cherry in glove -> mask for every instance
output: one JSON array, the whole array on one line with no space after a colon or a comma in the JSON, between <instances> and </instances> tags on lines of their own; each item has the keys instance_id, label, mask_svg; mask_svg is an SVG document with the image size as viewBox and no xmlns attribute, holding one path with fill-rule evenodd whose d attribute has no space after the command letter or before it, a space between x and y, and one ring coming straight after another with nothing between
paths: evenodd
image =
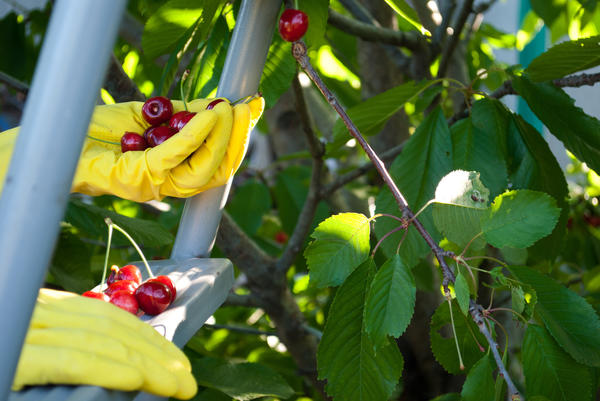
<instances>
[{"instance_id":1,"label":"cherry in glove","mask_svg":"<svg viewBox=\"0 0 600 401\"><path fill-rule=\"evenodd\" d=\"M72 186L72 191L93 195L111 194L127 199L141 202L154 199L159 200L166 196L189 197L211 188L224 185L238 168L246 151L250 131L264 110L264 99L255 97L248 103L243 103L232 106L226 101L220 102L212 110L205 110L211 99L200 99L188 103L188 110L197 113L180 131L158 146L141 151L122 152L120 141L125 132L134 132L141 135L150 125L142 116L143 102L130 102L111 105L97 106L94 112ZM0 134L0 191L12 151L18 132L16 128ZM183 102L173 101L174 112L184 110Z\"/></svg>"}]
</instances>

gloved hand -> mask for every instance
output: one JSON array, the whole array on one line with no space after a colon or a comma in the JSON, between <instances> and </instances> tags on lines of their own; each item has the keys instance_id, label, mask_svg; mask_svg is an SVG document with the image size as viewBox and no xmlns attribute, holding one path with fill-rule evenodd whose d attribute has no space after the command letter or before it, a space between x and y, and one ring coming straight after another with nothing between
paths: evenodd
<instances>
[{"instance_id":1,"label":"gloved hand","mask_svg":"<svg viewBox=\"0 0 600 401\"><path fill-rule=\"evenodd\" d=\"M139 390L165 397L191 399L197 393L197 385L191 373L190 362L180 349L163 337L150 326L129 313L109 303L67 292L41 289L21 354L12 388L15 392L28 385L66 384L79 385L94 385L112 389L127 391Z\"/></svg>"},{"instance_id":2,"label":"gloved hand","mask_svg":"<svg viewBox=\"0 0 600 401\"><path fill-rule=\"evenodd\" d=\"M264 99L256 98L246 104L232 106L226 102L220 102L211 110L205 110L210 100L199 99L188 103L189 111L198 112L181 131L157 147L140 151L120 152L120 139L126 130L142 134L149 125L141 117L142 102L131 102L96 107L81 154L71 191L92 195L111 194L134 201L159 200L166 196L189 197L211 188L224 185L240 165L248 144L249 133L260 117L264 108ZM16 128L0 134L0 191L18 131ZM173 101L174 112L184 110L182 101Z\"/></svg>"}]
</instances>

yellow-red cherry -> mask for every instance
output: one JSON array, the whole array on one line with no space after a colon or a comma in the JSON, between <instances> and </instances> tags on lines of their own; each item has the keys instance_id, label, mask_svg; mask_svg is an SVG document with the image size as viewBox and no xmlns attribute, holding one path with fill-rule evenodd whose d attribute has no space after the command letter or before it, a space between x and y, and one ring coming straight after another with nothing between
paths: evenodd
<instances>
[{"instance_id":1,"label":"yellow-red cherry","mask_svg":"<svg viewBox=\"0 0 600 401\"><path fill-rule=\"evenodd\" d=\"M278 26L281 37L288 42L294 42L300 39L306 33L308 26L308 16L300 10L288 8L281 15Z\"/></svg>"}]
</instances>

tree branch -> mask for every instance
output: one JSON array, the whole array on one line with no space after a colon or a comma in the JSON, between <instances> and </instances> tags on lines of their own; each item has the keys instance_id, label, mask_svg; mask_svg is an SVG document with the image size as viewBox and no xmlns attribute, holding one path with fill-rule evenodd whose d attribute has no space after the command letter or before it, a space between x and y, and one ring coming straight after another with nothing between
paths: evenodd
<instances>
[{"instance_id":1,"label":"tree branch","mask_svg":"<svg viewBox=\"0 0 600 401\"><path fill-rule=\"evenodd\" d=\"M453 28L453 34L449 38L449 42L443 48L439 67L437 77L438 78L444 77L453 53L460 39L461 34L470 13L472 12L473 0L464 0L459 12L457 22Z\"/></svg>"},{"instance_id":2,"label":"tree branch","mask_svg":"<svg viewBox=\"0 0 600 401\"><path fill-rule=\"evenodd\" d=\"M104 83L104 88L109 92L116 102L137 101L145 101L146 99L144 95L139 90L137 86L124 71L121 65L113 53L110 60L109 65Z\"/></svg>"},{"instance_id":3,"label":"tree branch","mask_svg":"<svg viewBox=\"0 0 600 401\"><path fill-rule=\"evenodd\" d=\"M553 80L552 84L560 88L570 87L593 86L600 81L600 73L586 74L588 73L580 73L582 74L573 75ZM507 79L500 87L487 96L491 98L499 99L507 95L516 95L518 94L512 85L512 81ZM462 110L448 119L448 124L451 125L461 119L468 117L469 114L466 105Z\"/></svg>"},{"instance_id":4,"label":"tree branch","mask_svg":"<svg viewBox=\"0 0 600 401\"><path fill-rule=\"evenodd\" d=\"M9 87L15 90L24 94L28 94L29 86L25 83L1 71L0 72L0 82L4 83L5 84Z\"/></svg>"},{"instance_id":5,"label":"tree branch","mask_svg":"<svg viewBox=\"0 0 600 401\"><path fill-rule=\"evenodd\" d=\"M285 273L289 268L300 251L312 225L313 219L320 199L319 194L320 193L323 165L323 157L325 150L323 145L313 131L309 113L300 82L297 73L293 80L293 86L297 110L298 110L303 128L313 160L312 173L308 194L297 220L296 226L282 254L276 263L276 270L280 273Z\"/></svg>"},{"instance_id":6,"label":"tree branch","mask_svg":"<svg viewBox=\"0 0 600 401\"><path fill-rule=\"evenodd\" d=\"M329 9L329 14L328 23L337 28L347 33L357 36L366 41L374 42L403 47L413 50L421 50L421 44L425 39L415 31L407 32L403 32L362 22L352 18L347 17L339 13L332 9Z\"/></svg>"}]
</instances>

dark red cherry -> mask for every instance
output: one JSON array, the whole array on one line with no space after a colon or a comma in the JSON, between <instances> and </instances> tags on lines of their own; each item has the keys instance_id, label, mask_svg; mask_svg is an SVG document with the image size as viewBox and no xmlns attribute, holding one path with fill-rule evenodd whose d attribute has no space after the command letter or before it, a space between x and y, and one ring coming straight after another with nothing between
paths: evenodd
<instances>
[{"instance_id":1,"label":"dark red cherry","mask_svg":"<svg viewBox=\"0 0 600 401\"><path fill-rule=\"evenodd\" d=\"M206 110L210 110L212 109L218 104L224 101L223 99L216 99L212 101L207 105Z\"/></svg>"},{"instance_id":2,"label":"dark red cherry","mask_svg":"<svg viewBox=\"0 0 600 401\"><path fill-rule=\"evenodd\" d=\"M174 114L169 121L168 126L179 131L196 115L196 113L187 111L181 111Z\"/></svg>"},{"instance_id":3,"label":"dark red cherry","mask_svg":"<svg viewBox=\"0 0 600 401\"><path fill-rule=\"evenodd\" d=\"M149 279L138 287L135 292L135 296L141 309L146 313L150 315L156 315L161 313L169 306L172 296L171 292L167 285L154 279Z\"/></svg>"},{"instance_id":4,"label":"dark red cherry","mask_svg":"<svg viewBox=\"0 0 600 401\"><path fill-rule=\"evenodd\" d=\"M176 296L176 289L171 280L168 276L164 275L161 275L156 277L155 276L154 280L161 282L167 286L171 292L172 296L170 303L171 303L175 300Z\"/></svg>"},{"instance_id":5,"label":"dark red cherry","mask_svg":"<svg viewBox=\"0 0 600 401\"><path fill-rule=\"evenodd\" d=\"M120 268L117 274L117 280L130 280L135 282L137 287L142 281L141 273L138 267L134 265L127 265Z\"/></svg>"},{"instance_id":6,"label":"dark red cherry","mask_svg":"<svg viewBox=\"0 0 600 401\"><path fill-rule=\"evenodd\" d=\"M145 120L149 123L154 126L158 125L169 120L173 113L173 107L171 101L165 97L159 96L148 99L144 104L142 108L142 115Z\"/></svg>"},{"instance_id":7,"label":"dark red cherry","mask_svg":"<svg viewBox=\"0 0 600 401\"><path fill-rule=\"evenodd\" d=\"M168 139L172 136L178 132L174 129L167 126L160 126L156 127L153 127L147 131L147 139L149 147L154 147L159 145Z\"/></svg>"},{"instance_id":8,"label":"dark red cherry","mask_svg":"<svg viewBox=\"0 0 600 401\"><path fill-rule=\"evenodd\" d=\"M106 295L110 296L117 291L126 291L133 294L138 286L137 282L130 280L119 280L111 284L104 292Z\"/></svg>"},{"instance_id":9,"label":"dark red cherry","mask_svg":"<svg viewBox=\"0 0 600 401\"><path fill-rule=\"evenodd\" d=\"M300 10L287 8L281 15L278 26L280 34L284 40L291 42L297 41L306 33L308 26L308 16Z\"/></svg>"},{"instance_id":10,"label":"dark red cherry","mask_svg":"<svg viewBox=\"0 0 600 401\"><path fill-rule=\"evenodd\" d=\"M138 301L135 296L131 293L125 290L114 291L110 297L110 302L119 307L135 315L137 314L139 307Z\"/></svg>"},{"instance_id":11,"label":"dark red cherry","mask_svg":"<svg viewBox=\"0 0 600 401\"><path fill-rule=\"evenodd\" d=\"M141 151L145 150L148 146L147 142L143 136L133 132L126 132L121 138L121 149L123 153L130 151Z\"/></svg>"},{"instance_id":12,"label":"dark red cherry","mask_svg":"<svg viewBox=\"0 0 600 401\"><path fill-rule=\"evenodd\" d=\"M109 297L109 296L104 293L97 292L93 291L87 291L83 293L82 296L92 298L98 299L103 301L108 302L110 298Z\"/></svg>"}]
</instances>

